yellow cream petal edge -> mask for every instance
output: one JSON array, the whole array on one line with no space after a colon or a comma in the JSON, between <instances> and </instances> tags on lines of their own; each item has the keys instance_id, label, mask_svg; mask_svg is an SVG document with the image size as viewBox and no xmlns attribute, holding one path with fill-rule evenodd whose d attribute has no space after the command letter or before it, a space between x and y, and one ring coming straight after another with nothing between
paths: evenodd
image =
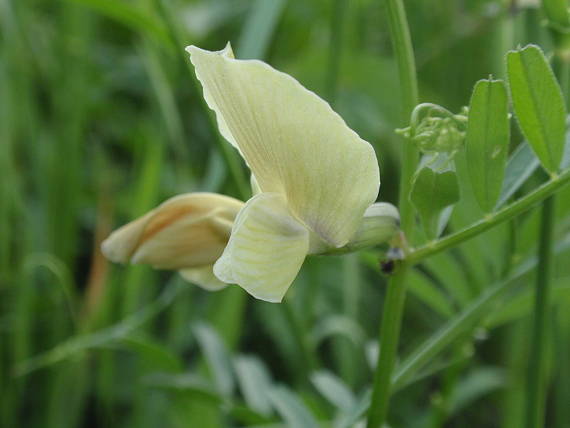
<instances>
[{"instance_id":1,"label":"yellow cream petal edge","mask_svg":"<svg viewBox=\"0 0 570 428\"><path fill-rule=\"evenodd\" d=\"M101 251L107 259L115 263L127 263L129 262L139 243L140 239L149 220L155 214L156 208L143 216L124 225L110 234L101 244Z\"/></svg>"},{"instance_id":2,"label":"yellow cream petal edge","mask_svg":"<svg viewBox=\"0 0 570 428\"><path fill-rule=\"evenodd\" d=\"M374 150L370 144L359 137L327 103L290 76L274 69L267 64L256 60L234 60L230 46L219 52L210 52L190 45L187 50L195 67L197 77L203 86L205 99L216 114L222 134L237 147L252 171L262 192L278 193L283 196L292 215L333 247L343 246L356 231L366 209L376 200L380 183L379 170Z\"/></svg>"},{"instance_id":3,"label":"yellow cream petal edge","mask_svg":"<svg viewBox=\"0 0 570 428\"><path fill-rule=\"evenodd\" d=\"M223 289L229 285L221 281L214 275L213 270L213 265L208 265L202 267L190 268L179 270L179 274L187 281L209 291L217 291Z\"/></svg>"},{"instance_id":4,"label":"yellow cream petal edge","mask_svg":"<svg viewBox=\"0 0 570 428\"><path fill-rule=\"evenodd\" d=\"M228 127L227 123L222 115L217 113L219 110L216 100L205 87L203 92L205 101L210 109L216 112L216 117L219 130L223 137L239 151L239 148L233 136ZM235 57L229 41L226 46L223 50L214 52L217 54L224 57L230 59L234 59ZM191 53L190 46L186 48L187 52ZM197 78L201 81L199 77Z\"/></svg>"},{"instance_id":5,"label":"yellow cream petal edge","mask_svg":"<svg viewBox=\"0 0 570 428\"><path fill-rule=\"evenodd\" d=\"M236 212L240 210L244 203L228 196L206 192L198 192L178 195L168 199L157 207L141 217L130 222L111 233L109 237L101 243L101 250L105 257L113 262L120 263L136 262L142 259L149 243L140 242L145 230L155 217L171 210L175 211L185 206L196 206L201 213L192 217L197 221L205 217L211 217L211 213L223 211ZM228 225L220 223L218 227L221 233L228 230ZM164 235L164 229L153 237ZM172 225L167 225L165 229L169 229ZM223 218L216 220L222 222Z\"/></svg>"},{"instance_id":6,"label":"yellow cream petal edge","mask_svg":"<svg viewBox=\"0 0 570 428\"><path fill-rule=\"evenodd\" d=\"M309 231L290 215L282 195L271 193L262 193L249 200L236 218L230 239L222 255L214 265L214 273L222 282L238 284L256 298L270 302L280 302L299 271L309 249Z\"/></svg>"}]
</instances>

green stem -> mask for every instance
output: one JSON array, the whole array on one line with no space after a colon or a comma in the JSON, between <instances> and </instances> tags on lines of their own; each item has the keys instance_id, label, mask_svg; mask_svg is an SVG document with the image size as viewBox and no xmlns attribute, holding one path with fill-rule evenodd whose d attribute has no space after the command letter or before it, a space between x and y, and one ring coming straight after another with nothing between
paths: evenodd
<instances>
[{"instance_id":1,"label":"green stem","mask_svg":"<svg viewBox=\"0 0 570 428\"><path fill-rule=\"evenodd\" d=\"M547 321L553 256L554 226L554 196L545 200L542 211L538 256L539 260L537 271L531 348L528 369L527 399L526 408L526 428L539 428L544 426L544 411L546 395L545 386L545 354L547 343L548 328Z\"/></svg>"},{"instance_id":2,"label":"green stem","mask_svg":"<svg viewBox=\"0 0 570 428\"><path fill-rule=\"evenodd\" d=\"M559 175L555 176L550 180L531 193L500 210L487 216L471 225L459 231L449 235L441 239L427 244L411 252L407 259L409 264L415 264L426 258L442 251L458 245L467 240L477 235L517 216L552 195L562 187L570 182L570 169L567 169Z\"/></svg>"},{"instance_id":3,"label":"green stem","mask_svg":"<svg viewBox=\"0 0 570 428\"><path fill-rule=\"evenodd\" d=\"M459 313L448 321L432 334L414 351L401 362L393 375L392 384L392 391L399 391L420 379L424 379L434 373L434 369L419 373L426 365L459 339L464 337L478 325L484 325L480 322L488 315L501 308L501 297L521 283L520 279L534 270L538 263L535 256L519 264L507 278L491 285ZM559 255L570 249L570 235L557 244L554 254ZM350 421L356 421L364 411L352 414ZM364 396L363 410L369 405L370 396Z\"/></svg>"},{"instance_id":4,"label":"green stem","mask_svg":"<svg viewBox=\"0 0 570 428\"><path fill-rule=\"evenodd\" d=\"M387 416L388 411L388 407L392 386L392 373L397 353L406 290L405 283L407 276L407 268L403 268L400 272L393 276L388 285L388 291L384 305L384 310L381 322L380 335L380 352L374 378L374 382L371 402L368 414L368 428L379 428L383 426Z\"/></svg>"},{"instance_id":5,"label":"green stem","mask_svg":"<svg viewBox=\"0 0 570 428\"><path fill-rule=\"evenodd\" d=\"M540 240L538 250L538 264L535 288L535 296L533 317L532 336L528 368L528 379L526 393L526 420L525 427L530 428L539 428L544 427L547 383L546 374L546 349L548 345L548 314L552 272L552 266L554 262L554 227L556 219L555 200L555 194L544 201L542 209L540 232ZM567 100L569 60L568 49L564 40L568 38L568 34L558 34L553 30L554 42L556 47L554 67L557 79L560 83L565 102ZM558 18L551 16L546 9L548 19ZM567 12L565 21L569 20Z\"/></svg>"},{"instance_id":6,"label":"green stem","mask_svg":"<svg viewBox=\"0 0 570 428\"><path fill-rule=\"evenodd\" d=\"M407 263L404 263L388 283L388 291L384 304L379 337L380 345L380 352L374 378L374 382L370 409L369 407L367 428L376 428L381 427L386 419L391 392L391 380L398 346L402 316L405 302ZM398 66L402 104L402 124L406 124L414 108L418 103L418 93L415 64L411 39L405 10L402 0L385 0L391 38ZM402 139L403 151L401 170L399 200L402 229L408 237L412 236L414 225L414 212L408 198L411 185L411 179L417 164L418 154L416 147Z\"/></svg>"},{"instance_id":7,"label":"green stem","mask_svg":"<svg viewBox=\"0 0 570 428\"><path fill-rule=\"evenodd\" d=\"M394 375L394 388L398 389L408 383L410 379L430 361L438 355L471 327L477 325L484 316L493 312L493 305L500 301L501 296L520 283L520 279L534 270L539 262L533 257L519 264L517 268L513 269L509 277L490 286L480 295L467 306L456 316L443 325L438 331L433 334L411 354L400 363ZM562 254L570 248L570 241L567 237L559 243L554 251L556 255Z\"/></svg>"}]
</instances>

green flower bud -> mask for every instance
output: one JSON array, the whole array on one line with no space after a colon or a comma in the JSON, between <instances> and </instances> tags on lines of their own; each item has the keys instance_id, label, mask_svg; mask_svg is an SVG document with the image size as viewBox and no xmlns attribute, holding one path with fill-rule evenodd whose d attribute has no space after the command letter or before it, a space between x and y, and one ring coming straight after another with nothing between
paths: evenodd
<instances>
[{"instance_id":1,"label":"green flower bud","mask_svg":"<svg viewBox=\"0 0 570 428\"><path fill-rule=\"evenodd\" d=\"M460 149L465 139L467 123L467 118L466 109L463 110L461 114L454 114L442 107L434 104L420 104L414 110L412 114L410 126L400 131L399 132L416 144L421 152L426 153L446 153L450 154L454 153Z\"/></svg>"}]
</instances>

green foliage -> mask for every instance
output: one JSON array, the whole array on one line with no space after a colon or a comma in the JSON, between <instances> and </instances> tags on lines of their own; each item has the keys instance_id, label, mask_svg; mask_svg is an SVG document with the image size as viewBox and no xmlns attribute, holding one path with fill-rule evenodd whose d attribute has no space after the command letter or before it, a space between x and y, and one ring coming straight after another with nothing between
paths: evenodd
<instances>
[{"instance_id":1,"label":"green foliage","mask_svg":"<svg viewBox=\"0 0 570 428\"><path fill-rule=\"evenodd\" d=\"M272 413L272 406L269 397L269 392L272 387L272 381L267 369L262 362L255 357L244 357L239 357L234 360L235 371L242 393L247 404L251 409L255 410L261 414L268 415Z\"/></svg>"},{"instance_id":2,"label":"green foliage","mask_svg":"<svg viewBox=\"0 0 570 428\"><path fill-rule=\"evenodd\" d=\"M257 59L265 57L266 52L273 33L285 5L285 0L277 0L269 2L262 0L256 0L252 7L252 12L245 23L238 43L239 49L237 53L238 58L249 59Z\"/></svg>"},{"instance_id":3,"label":"green foliage","mask_svg":"<svg viewBox=\"0 0 570 428\"><path fill-rule=\"evenodd\" d=\"M568 2L565 0L543 0L543 5L544 11L548 19L549 23L554 24L559 31L561 30L563 31L569 27L570 27L570 14L568 8Z\"/></svg>"},{"instance_id":4,"label":"green foliage","mask_svg":"<svg viewBox=\"0 0 570 428\"><path fill-rule=\"evenodd\" d=\"M439 236L442 232L449 218L451 207L460 199L459 188L453 162L448 156L443 155L425 156L419 169L415 174L410 195L410 199L421 217L423 227L429 239L433 239Z\"/></svg>"},{"instance_id":5,"label":"green foliage","mask_svg":"<svg viewBox=\"0 0 570 428\"><path fill-rule=\"evenodd\" d=\"M293 392L284 386L278 386L269 393L270 398L277 411L283 418L288 426L295 426L311 428L315 428L319 426L317 421L306 407Z\"/></svg>"},{"instance_id":6,"label":"green foliage","mask_svg":"<svg viewBox=\"0 0 570 428\"><path fill-rule=\"evenodd\" d=\"M311 377L312 382L320 393L322 395L333 405L337 408L345 411L351 409L355 404L355 398L353 394L344 383L333 374L325 371L320 371L314 373Z\"/></svg>"},{"instance_id":7,"label":"green foliage","mask_svg":"<svg viewBox=\"0 0 570 428\"><path fill-rule=\"evenodd\" d=\"M522 131L541 162L542 166L549 172L554 173L559 170L564 150L566 122L566 110L562 93L553 73L543 53L539 47L531 45L517 51L512 51L507 54L507 67L513 107Z\"/></svg>"},{"instance_id":8,"label":"green foliage","mask_svg":"<svg viewBox=\"0 0 570 428\"><path fill-rule=\"evenodd\" d=\"M211 373L214 378L217 389L221 395L231 395L234 387L234 379L230 359L224 345L218 336L210 327L203 325L198 325L194 327L194 332L205 356Z\"/></svg>"},{"instance_id":9,"label":"green foliage","mask_svg":"<svg viewBox=\"0 0 570 428\"><path fill-rule=\"evenodd\" d=\"M355 427L364 422L370 405L373 373L379 354L378 325L390 286L380 271L389 272L385 251L372 247L357 254L309 258L282 307L253 300L236 286L212 294L185 282L176 273L159 272L145 266L113 266L103 259L98 248L109 232L179 192L210 191L247 198L250 192L240 155L221 138L183 48L189 44L218 50L231 40L238 57L263 59L326 98L354 130L373 144L381 164L382 186L379 200L397 203L399 170L409 161L400 161L401 148L422 151L422 165L411 165L413 212L412 233L393 242L408 252L407 295L387 423L390 427L519 427L524 423L529 333L540 219L535 208L548 196L556 194L554 268L548 322L546 427L566 428L570 395L568 386L570 275L570 171L570 141L562 95L568 95L568 68L563 55L568 16L566 1L543 1L544 15L522 4L514 11L504 2L405 2L417 64L420 103L403 139L392 131L403 126L399 112L413 108L414 85L401 88L385 12L377 1L155 0L112 1L102 0L5 0L0 8L0 426L34 428L119 427L123 428L254 427ZM496 80L478 81L491 73L506 80L521 135L515 127L509 136L504 84ZM504 53L528 42L537 44L508 53L505 76ZM541 163L552 175L546 182L537 171Z\"/></svg>"},{"instance_id":10,"label":"green foliage","mask_svg":"<svg viewBox=\"0 0 570 428\"><path fill-rule=\"evenodd\" d=\"M502 81L492 80L480 80L475 86L470 102L466 144L469 170L473 191L479 204L484 212L489 212L493 210L499 197L504 177L508 150L510 129L509 124L507 91Z\"/></svg>"},{"instance_id":11,"label":"green foliage","mask_svg":"<svg viewBox=\"0 0 570 428\"><path fill-rule=\"evenodd\" d=\"M501 194L499 199L498 206L502 206L515 193L534 172L540 164L539 160L534 154L530 146L527 142L523 142L513 152L508 161L506 168L505 176L502 187Z\"/></svg>"}]
</instances>

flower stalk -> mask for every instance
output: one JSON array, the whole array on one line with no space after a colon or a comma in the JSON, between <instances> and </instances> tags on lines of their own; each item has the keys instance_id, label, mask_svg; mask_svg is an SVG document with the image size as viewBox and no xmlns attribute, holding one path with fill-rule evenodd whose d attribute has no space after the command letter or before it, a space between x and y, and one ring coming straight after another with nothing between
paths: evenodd
<instances>
[{"instance_id":1,"label":"flower stalk","mask_svg":"<svg viewBox=\"0 0 570 428\"><path fill-rule=\"evenodd\" d=\"M388 283L388 291L385 300L380 329L380 352L374 378L373 392L369 410L367 424L368 428L378 428L382 426L386 419L391 392L391 386L392 374L396 358L405 299L408 264L404 261L400 268L391 278ZM402 124L406 123L418 101L418 92L415 63L411 39L404 5L401 0L386 0L385 4L389 23L389 29L398 66L400 84L402 96ZM412 177L418 161L418 151L414 144L402 140L403 145L399 199L402 230L409 237L413 235L414 221L414 212L408 198L411 189Z\"/></svg>"}]
</instances>

